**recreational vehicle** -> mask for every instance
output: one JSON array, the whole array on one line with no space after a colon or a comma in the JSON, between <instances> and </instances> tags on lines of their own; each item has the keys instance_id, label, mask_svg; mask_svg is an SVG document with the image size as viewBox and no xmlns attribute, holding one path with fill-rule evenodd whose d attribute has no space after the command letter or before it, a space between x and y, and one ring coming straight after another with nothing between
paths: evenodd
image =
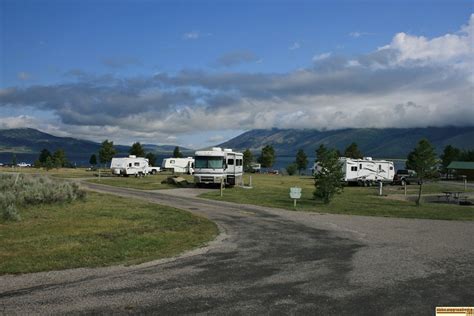
<instances>
[{"instance_id":1,"label":"recreational vehicle","mask_svg":"<svg viewBox=\"0 0 474 316\"><path fill-rule=\"evenodd\" d=\"M384 182L391 183L394 176L394 165L392 161L382 160L374 160L370 157L365 157L361 159L355 159L343 157L339 157L339 161L341 164L344 176L342 180L343 181L349 184L355 184L367 186L375 182ZM315 174L321 171L321 167L316 162L313 168L313 173Z\"/></svg>"},{"instance_id":2,"label":"recreational vehicle","mask_svg":"<svg viewBox=\"0 0 474 316\"><path fill-rule=\"evenodd\" d=\"M112 174L120 176L126 176L135 175L136 177L143 176L147 174L147 169L149 165L148 163L148 159L141 157L137 157L134 155L130 155L129 157L119 158L112 158L111 165Z\"/></svg>"},{"instance_id":3,"label":"recreational vehicle","mask_svg":"<svg viewBox=\"0 0 474 316\"><path fill-rule=\"evenodd\" d=\"M215 147L210 150L198 151L195 152L195 158L194 181L197 184L217 184L223 182L227 185L233 186L234 185L242 182L243 170L243 154L238 152L233 152L232 149L222 149L218 147Z\"/></svg>"},{"instance_id":4,"label":"recreational vehicle","mask_svg":"<svg viewBox=\"0 0 474 316\"><path fill-rule=\"evenodd\" d=\"M190 157L186 157L188 158L167 158L163 160L162 165L162 169L165 170L171 171L174 173L184 173L191 174L193 173L194 163L194 158Z\"/></svg>"}]
</instances>

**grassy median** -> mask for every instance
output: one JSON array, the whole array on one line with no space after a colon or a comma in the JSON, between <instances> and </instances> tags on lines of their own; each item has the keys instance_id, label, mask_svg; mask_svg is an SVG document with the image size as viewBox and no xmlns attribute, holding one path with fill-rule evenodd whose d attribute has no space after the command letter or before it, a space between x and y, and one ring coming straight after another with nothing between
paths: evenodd
<instances>
[{"instance_id":1,"label":"grassy median","mask_svg":"<svg viewBox=\"0 0 474 316\"><path fill-rule=\"evenodd\" d=\"M139 177L137 178L133 176L126 177L118 176L114 176L104 177L100 179L96 178L88 181L89 182L108 185L112 186L130 188L144 190L156 190L176 188L177 187L173 185L160 183L168 177L173 175L169 173L161 173L154 175L148 175L144 177ZM189 181L188 182L192 183L193 177L189 175L178 175L184 178Z\"/></svg>"},{"instance_id":2,"label":"grassy median","mask_svg":"<svg viewBox=\"0 0 474 316\"><path fill-rule=\"evenodd\" d=\"M59 204L41 205L20 208L21 221L16 222L0 221L0 274L13 274L83 267L93 267L123 264L136 264L156 259L174 256L187 250L201 246L215 237L218 232L216 225L207 219L193 215L185 211L133 199L88 192L86 200Z\"/></svg>"},{"instance_id":3,"label":"grassy median","mask_svg":"<svg viewBox=\"0 0 474 316\"><path fill-rule=\"evenodd\" d=\"M314 181L312 177L287 176L259 174L254 174L252 178L253 189L236 188L226 189L222 198L218 192L211 192L200 195L205 198L247 204L251 204L293 210L293 201L289 196L289 188L293 186L302 187L302 197L297 203L297 210L327 213L375 216L434 219L459 220L474 220L474 206L462 206L454 204L436 203L424 203L418 208L413 201L405 201L403 187L389 185L384 187L384 196L378 196L378 187L345 187L344 192L327 205L313 198L314 186ZM435 183L424 184L424 193L432 195L442 194L443 191L462 191L457 187ZM407 195L417 195L418 185L409 185ZM245 184L249 182L248 175L245 175Z\"/></svg>"}]
</instances>

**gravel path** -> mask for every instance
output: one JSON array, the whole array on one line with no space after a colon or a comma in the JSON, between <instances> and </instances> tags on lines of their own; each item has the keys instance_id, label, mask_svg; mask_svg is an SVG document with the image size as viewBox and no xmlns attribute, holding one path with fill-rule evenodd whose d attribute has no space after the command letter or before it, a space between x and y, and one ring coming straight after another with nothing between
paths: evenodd
<instances>
[{"instance_id":1,"label":"gravel path","mask_svg":"<svg viewBox=\"0 0 474 316\"><path fill-rule=\"evenodd\" d=\"M12 276L0 276L0 313L11 314L115 313L186 314L293 314L350 315L433 315L436 306L469 306L474 304L474 222L421 220L332 215L290 211L200 199L188 194L185 198L174 192L150 192L84 183L89 189L142 199L187 210L206 216L217 223L222 234L206 247L177 258L152 262L136 266L70 270Z\"/></svg>"}]
</instances>

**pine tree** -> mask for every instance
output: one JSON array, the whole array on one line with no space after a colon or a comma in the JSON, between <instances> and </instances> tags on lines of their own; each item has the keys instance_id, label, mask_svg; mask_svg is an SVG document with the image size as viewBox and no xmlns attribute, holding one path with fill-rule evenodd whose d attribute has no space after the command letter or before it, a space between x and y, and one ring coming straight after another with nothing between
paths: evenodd
<instances>
[{"instance_id":1,"label":"pine tree","mask_svg":"<svg viewBox=\"0 0 474 316\"><path fill-rule=\"evenodd\" d=\"M106 141L102 142L101 147L99 150L99 157L100 163L106 164L107 163L111 161L113 157L116 153L116 151L113 144L113 141L104 140Z\"/></svg>"},{"instance_id":2,"label":"pine tree","mask_svg":"<svg viewBox=\"0 0 474 316\"><path fill-rule=\"evenodd\" d=\"M177 146L176 146L173 152L173 157L176 158L182 158L183 156L181 152L180 153L180 148Z\"/></svg>"},{"instance_id":3,"label":"pine tree","mask_svg":"<svg viewBox=\"0 0 474 316\"><path fill-rule=\"evenodd\" d=\"M147 158L150 166L155 166L156 160L156 156L152 153L150 152L146 154L145 158Z\"/></svg>"},{"instance_id":4,"label":"pine tree","mask_svg":"<svg viewBox=\"0 0 474 316\"><path fill-rule=\"evenodd\" d=\"M251 164L253 160L253 155L249 149L246 149L243 154L243 165L244 171L251 171Z\"/></svg>"},{"instance_id":5,"label":"pine tree","mask_svg":"<svg viewBox=\"0 0 474 316\"><path fill-rule=\"evenodd\" d=\"M339 156L336 150L329 150L321 144L317 151L317 157L320 170L315 175L315 183L316 189L314 193L315 198L321 199L325 204L329 204L336 194L340 194L343 189L342 179L344 175L342 170L342 166L339 160Z\"/></svg>"},{"instance_id":6,"label":"pine tree","mask_svg":"<svg viewBox=\"0 0 474 316\"><path fill-rule=\"evenodd\" d=\"M359 151L358 146L354 141L352 144L351 144L345 149L344 153L344 157L355 159L359 159L363 158L363 156L361 152Z\"/></svg>"},{"instance_id":7,"label":"pine tree","mask_svg":"<svg viewBox=\"0 0 474 316\"><path fill-rule=\"evenodd\" d=\"M261 163L262 167L267 168L271 168L273 165L275 161L275 153L274 148L270 145L268 145L263 148L262 147L261 155L259 158L259 162Z\"/></svg>"},{"instance_id":8,"label":"pine tree","mask_svg":"<svg viewBox=\"0 0 474 316\"><path fill-rule=\"evenodd\" d=\"M304 149L299 149L301 150L298 150L295 161L296 166L299 171L300 174L303 173L301 172L307 168L308 161L307 156L303 150Z\"/></svg>"},{"instance_id":9,"label":"pine tree","mask_svg":"<svg viewBox=\"0 0 474 316\"><path fill-rule=\"evenodd\" d=\"M92 154L89 160L89 164L93 166L97 165L97 156L94 154Z\"/></svg>"},{"instance_id":10,"label":"pine tree","mask_svg":"<svg viewBox=\"0 0 474 316\"><path fill-rule=\"evenodd\" d=\"M143 157L145 156L145 152L140 142L135 142L131 147L129 151L130 155L134 155L137 157Z\"/></svg>"},{"instance_id":11,"label":"pine tree","mask_svg":"<svg viewBox=\"0 0 474 316\"><path fill-rule=\"evenodd\" d=\"M416 203L419 206L421 203L422 188L424 180L427 179L434 178L436 175L436 170L435 170L437 162L436 155L434 148L427 139L423 139L419 141L417 147L413 151L409 153L406 164L416 172L419 179L419 192L418 197Z\"/></svg>"}]
</instances>

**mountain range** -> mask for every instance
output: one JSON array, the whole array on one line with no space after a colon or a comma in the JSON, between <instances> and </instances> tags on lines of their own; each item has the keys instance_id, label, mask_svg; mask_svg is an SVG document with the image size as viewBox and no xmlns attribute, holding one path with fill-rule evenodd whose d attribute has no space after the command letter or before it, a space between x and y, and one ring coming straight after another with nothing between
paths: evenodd
<instances>
[{"instance_id":1,"label":"mountain range","mask_svg":"<svg viewBox=\"0 0 474 316\"><path fill-rule=\"evenodd\" d=\"M345 129L326 131L322 131L310 129L272 129L268 130L257 129L246 132L217 146L242 151L248 148L256 155L260 154L260 149L266 145L272 145L279 157L294 157L298 149L303 149L309 157L314 157L315 148L322 144L328 147L335 148L343 152L346 147L353 142L357 143L359 148L364 155L379 158L406 158L407 154L414 148L420 139L427 138L435 147L438 154L442 152L443 148L448 144L463 149L474 149L474 127L445 127L372 129L374 128L354 129ZM64 150L70 160L82 165L87 164L89 158L92 153L97 153L100 147L100 143L68 137L58 137L30 128L0 130L0 162L9 162L14 152L23 161L32 162L37 158L40 151L45 148L52 152L60 148ZM163 156L169 155L174 151L175 145L165 145L143 144L145 151L150 152ZM130 146L116 145L117 152L121 155L127 155ZM181 152L185 155L193 155L194 150L180 147Z\"/></svg>"},{"instance_id":2,"label":"mountain range","mask_svg":"<svg viewBox=\"0 0 474 316\"><path fill-rule=\"evenodd\" d=\"M10 162L12 153L16 154L19 160L23 161L32 162L37 158L40 151L45 148L52 152L58 149L63 149L70 160L83 164L87 162L91 154L98 152L101 144L96 142L68 137L59 137L30 128L18 128L16 129L8 129L0 130L0 157L3 162ZM152 152L158 155L169 155L174 151L175 145L165 145L143 144L143 147L146 152ZM125 145L114 145L119 155L127 155L130 147ZM179 147L181 151L184 155L195 153L191 149Z\"/></svg>"},{"instance_id":3,"label":"mountain range","mask_svg":"<svg viewBox=\"0 0 474 316\"><path fill-rule=\"evenodd\" d=\"M463 149L474 149L474 126L471 127L438 127L416 128L395 128L377 129L373 128L351 129L345 129L326 131L322 131L311 129L272 129L268 130L260 129L251 130L219 145L221 147L229 148L242 151L248 148L255 154L259 154L262 147L266 145L273 145L277 156L294 156L299 149L303 149L309 156L314 156L315 150L322 144L328 147L335 148L342 152L351 142L356 142L363 155L380 158L406 158L408 154L422 138L428 139L434 146L439 155L447 144Z\"/></svg>"}]
</instances>

